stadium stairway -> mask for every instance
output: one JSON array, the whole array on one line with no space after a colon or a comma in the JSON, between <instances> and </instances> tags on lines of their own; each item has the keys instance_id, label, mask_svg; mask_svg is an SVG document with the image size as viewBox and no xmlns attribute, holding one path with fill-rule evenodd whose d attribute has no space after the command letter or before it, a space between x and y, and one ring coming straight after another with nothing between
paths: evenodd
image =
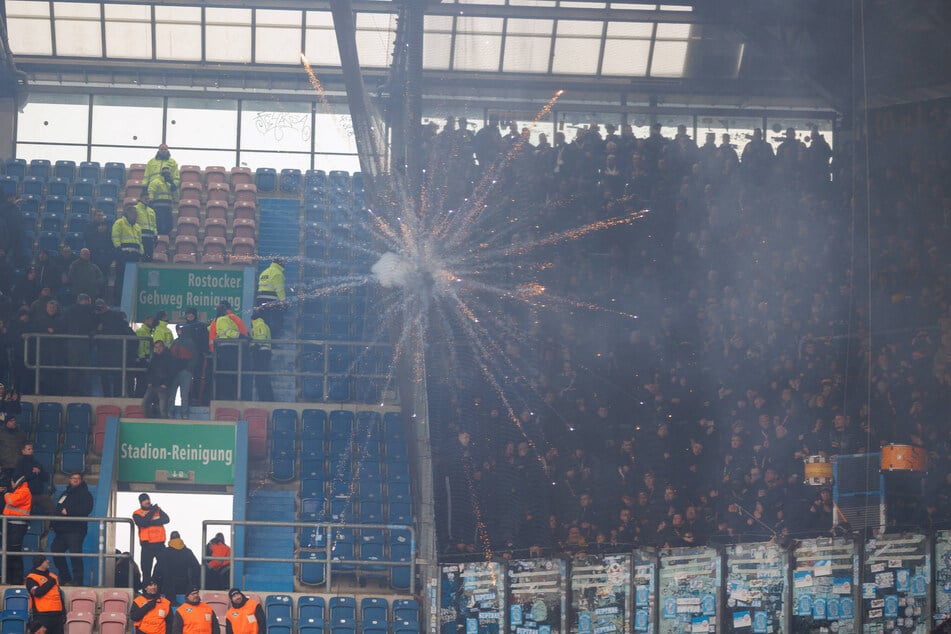
<instances>
[{"instance_id":1,"label":"stadium stairway","mask_svg":"<svg viewBox=\"0 0 951 634\"><path fill-rule=\"evenodd\" d=\"M288 260L285 266L285 286L288 296L293 295L292 289L300 289L299 260L301 233L301 205L299 199L259 198L260 222L258 238L258 252L261 257L258 262L258 272L267 267L272 257L283 256ZM276 401L283 402L296 402L296 378L292 376L282 376L273 378L272 384ZM288 306L284 318L284 327L282 332L272 332L272 339L297 338L296 327L298 319L298 304L294 302ZM296 368L296 359L293 351L278 348L273 351L272 368Z\"/></svg>"},{"instance_id":2,"label":"stadium stairway","mask_svg":"<svg viewBox=\"0 0 951 634\"><path fill-rule=\"evenodd\" d=\"M247 519L254 521L295 521L296 499L296 490L267 490L259 489L250 496L247 512ZM287 562L248 562L245 566L245 576L242 587L251 588L261 592L292 592L294 588L294 564ZM295 540L294 529L289 527L252 526L248 528L247 543L247 555L253 557L293 557Z\"/></svg>"}]
</instances>

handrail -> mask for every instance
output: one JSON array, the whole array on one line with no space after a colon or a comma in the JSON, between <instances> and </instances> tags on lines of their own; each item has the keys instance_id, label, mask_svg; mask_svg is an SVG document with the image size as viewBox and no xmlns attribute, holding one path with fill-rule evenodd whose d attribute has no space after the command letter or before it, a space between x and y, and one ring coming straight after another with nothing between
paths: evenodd
<instances>
[{"instance_id":1,"label":"handrail","mask_svg":"<svg viewBox=\"0 0 951 634\"><path fill-rule=\"evenodd\" d=\"M248 562L267 562L300 564L307 563L323 563L325 571L325 584L330 589L332 581L332 564L383 566L389 568L406 566L411 568L410 575L410 594L415 594L416 576L415 572L416 548L416 534L413 526L396 524L373 524L322 522L287 522L252 520L202 520L202 543L208 543L208 526L220 527L227 525L230 529L230 544L235 545L235 527L253 527L257 526L316 529L320 533L326 528L326 546L318 548L295 548L296 553L304 552L313 553L323 551L325 555L324 559L302 558L237 556L233 546L228 557L218 557L206 555L202 550L201 588L205 586L206 564L211 561L229 561L230 586L235 585L234 574L234 565L235 561ZM386 560L375 561L340 559L331 559L335 540L331 538L333 531L342 529L362 529L386 531L407 531L410 536L410 562L400 562Z\"/></svg>"},{"instance_id":2,"label":"handrail","mask_svg":"<svg viewBox=\"0 0 951 634\"><path fill-rule=\"evenodd\" d=\"M132 518L99 516L79 517L48 515L33 515L25 516L3 515L0 518L0 534L2 534L2 545L0 545L0 584L4 585L8 584L7 575L7 564L8 557L23 556L30 554L40 554L48 557L63 556L96 559L98 566L98 578L102 584L105 577L105 562L108 558L112 560L125 559L131 560L134 547L135 526ZM10 551L6 548L9 543L8 534L8 527L11 522L28 523L33 520L56 522L83 522L87 523L98 522L99 526L99 548L97 553L57 553L50 551ZM119 554L106 552L106 525L119 523L128 524L130 528L128 554ZM130 584L134 581L131 573L129 579Z\"/></svg>"},{"instance_id":3,"label":"handrail","mask_svg":"<svg viewBox=\"0 0 951 634\"><path fill-rule=\"evenodd\" d=\"M40 382L41 370L87 370L94 369L98 371L115 372L121 372L121 396L126 398L128 385L127 378L129 373L144 373L145 367L129 366L127 362L130 342L136 346L144 342L152 343L150 337L141 337L133 335L103 335L99 334L87 335L36 333L29 333L24 336L23 356L24 366L28 369L34 371L34 393L40 393ZM120 341L122 345L120 366L108 366L98 363L94 366L88 365L43 364L41 354L43 349L42 342L47 339L53 340L54 346L57 340L62 340L68 345L70 341L84 342L93 345L99 342ZM32 353L33 359L29 359ZM30 344L35 341L35 345Z\"/></svg>"}]
</instances>

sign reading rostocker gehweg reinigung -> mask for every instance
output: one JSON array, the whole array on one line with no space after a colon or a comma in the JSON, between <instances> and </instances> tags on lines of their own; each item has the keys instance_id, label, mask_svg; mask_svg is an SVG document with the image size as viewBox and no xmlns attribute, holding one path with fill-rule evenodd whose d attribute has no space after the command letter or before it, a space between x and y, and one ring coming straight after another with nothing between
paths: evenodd
<instances>
[{"instance_id":1,"label":"sign reading rostocker gehweg reinigung","mask_svg":"<svg viewBox=\"0 0 951 634\"><path fill-rule=\"evenodd\" d=\"M137 322L164 309L173 321L180 319L186 308L195 307L204 320L214 315L216 306L224 299L230 303L234 312L242 311L245 281L245 267L217 267L193 268L163 265L141 264L137 266L133 321Z\"/></svg>"},{"instance_id":2,"label":"sign reading rostocker gehweg reinigung","mask_svg":"<svg viewBox=\"0 0 951 634\"><path fill-rule=\"evenodd\" d=\"M118 481L125 482L183 481L198 484L234 484L235 428L232 423L210 424L190 424L186 425L171 423L120 421L119 438Z\"/></svg>"}]
</instances>

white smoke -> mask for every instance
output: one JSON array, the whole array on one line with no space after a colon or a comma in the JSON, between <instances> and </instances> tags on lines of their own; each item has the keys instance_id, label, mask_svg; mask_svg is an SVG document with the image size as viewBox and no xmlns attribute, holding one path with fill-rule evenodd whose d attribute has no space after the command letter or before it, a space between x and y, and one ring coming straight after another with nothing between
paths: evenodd
<instances>
[{"instance_id":1,"label":"white smoke","mask_svg":"<svg viewBox=\"0 0 951 634\"><path fill-rule=\"evenodd\" d=\"M385 252L371 268L372 274L382 286L387 288L396 287L406 287L414 277L414 272L415 268L405 259L401 255L391 252Z\"/></svg>"}]
</instances>

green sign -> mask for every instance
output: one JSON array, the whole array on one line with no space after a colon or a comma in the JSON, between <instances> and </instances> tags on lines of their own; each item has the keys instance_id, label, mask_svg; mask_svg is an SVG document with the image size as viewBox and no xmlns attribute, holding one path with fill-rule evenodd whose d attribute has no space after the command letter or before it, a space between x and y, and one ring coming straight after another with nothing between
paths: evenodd
<instances>
[{"instance_id":1,"label":"green sign","mask_svg":"<svg viewBox=\"0 0 951 634\"><path fill-rule=\"evenodd\" d=\"M173 423L120 421L119 440L118 480L122 482L189 482L197 484L234 484L235 428L234 423L180 424Z\"/></svg>"},{"instance_id":2,"label":"green sign","mask_svg":"<svg viewBox=\"0 0 951 634\"><path fill-rule=\"evenodd\" d=\"M241 313L245 274L244 267L207 267L198 269L186 267L148 264L141 264L137 266L133 321L141 321L145 316L153 315L160 310L165 310L171 320L178 320L186 308L195 307L201 314L214 315L214 310L221 300L228 300L235 312Z\"/></svg>"}]
</instances>

